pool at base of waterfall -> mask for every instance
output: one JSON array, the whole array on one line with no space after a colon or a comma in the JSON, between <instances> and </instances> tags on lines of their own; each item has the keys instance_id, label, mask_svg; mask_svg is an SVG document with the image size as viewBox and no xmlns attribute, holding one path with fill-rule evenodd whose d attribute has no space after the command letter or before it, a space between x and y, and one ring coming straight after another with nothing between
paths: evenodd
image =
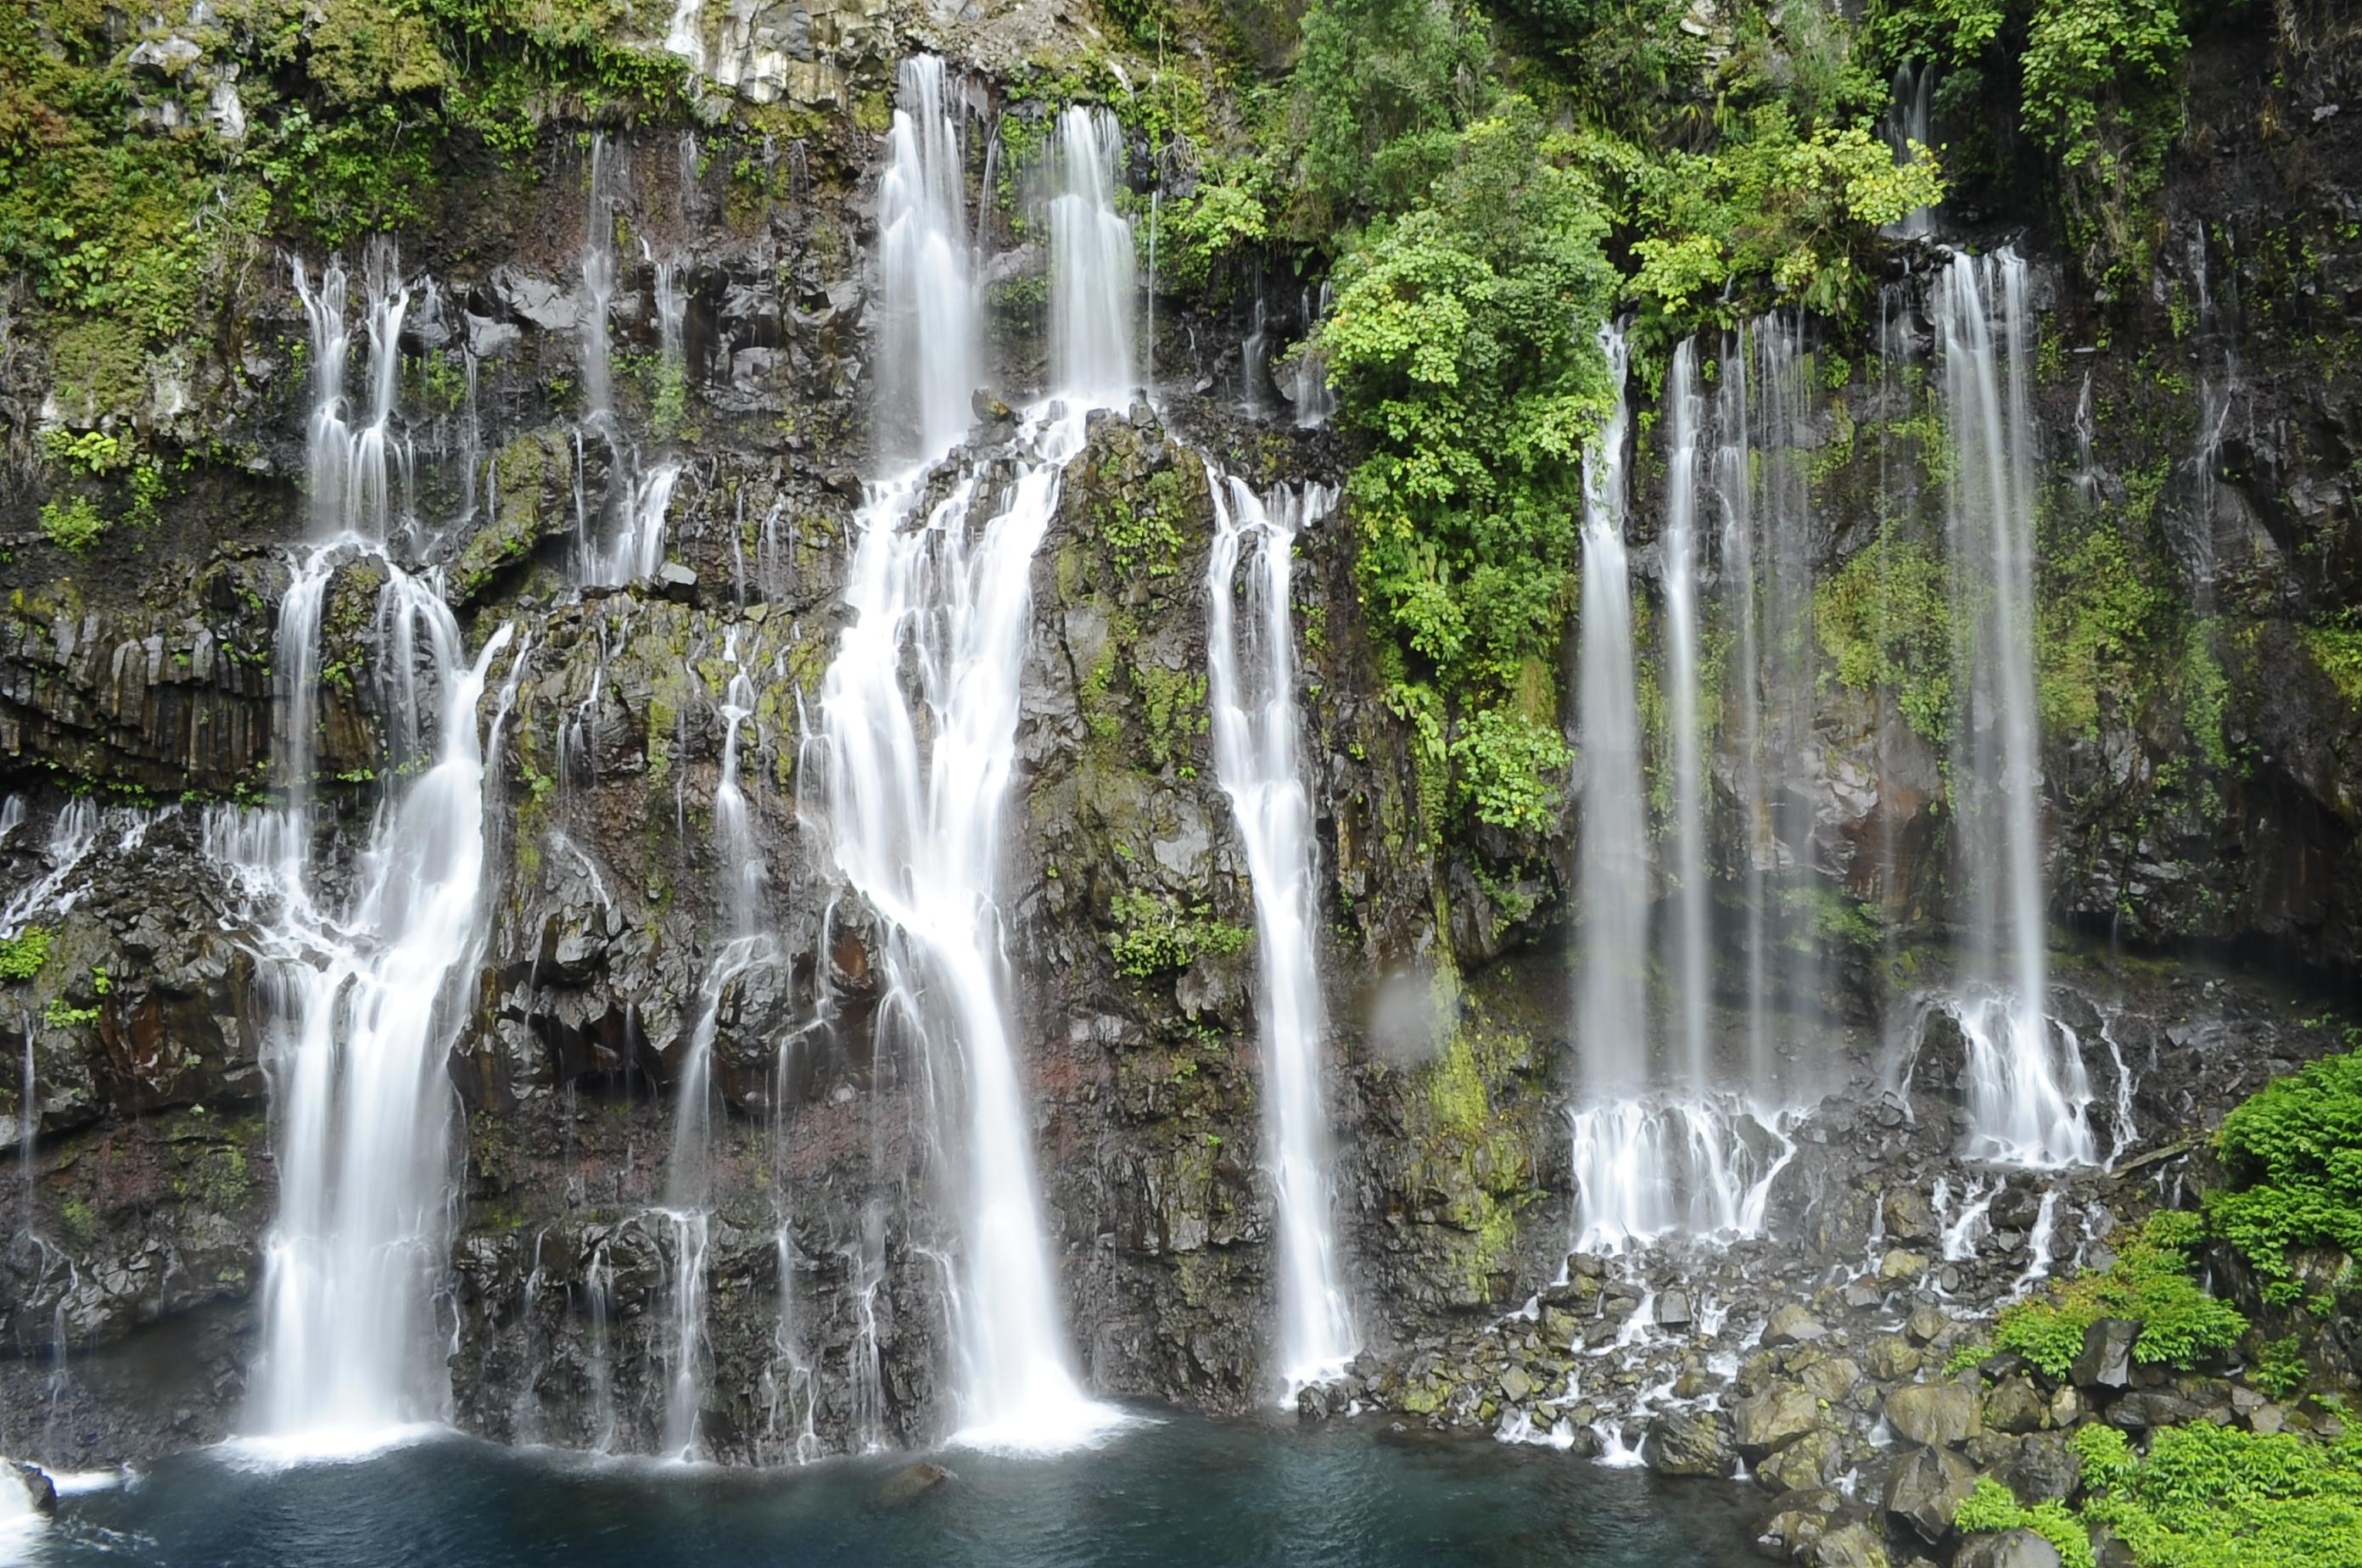
<instances>
[{"instance_id":1,"label":"pool at base of waterfall","mask_svg":"<svg viewBox=\"0 0 2362 1568\"><path fill-rule=\"evenodd\" d=\"M267 1468L230 1449L174 1455L100 1490L73 1487L21 1561L42 1564L220 1564L229 1568L524 1565L654 1568L761 1562L1032 1568L1126 1564L1570 1564L1579 1568L1733 1568L1750 1560L1744 1521L1764 1500L1753 1488L1605 1469L1558 1452L1407 1430L1380 1418L1298 1429L1290 1421L1219 1421L1158 1410L1093 1448L1043 1459L962 1451L829 1461L793 1471L735 1471L505 1448L447 1434L355 1462Z\"/></svg>"}]
</instances>

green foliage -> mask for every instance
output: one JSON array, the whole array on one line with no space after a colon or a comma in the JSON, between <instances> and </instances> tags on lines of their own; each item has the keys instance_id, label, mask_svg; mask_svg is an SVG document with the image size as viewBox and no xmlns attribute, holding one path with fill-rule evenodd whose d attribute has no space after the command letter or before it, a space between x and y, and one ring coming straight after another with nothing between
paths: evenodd
<instances>
[{"instance_id":1,"label":"green foliage","mask_svg":"<svg viewBox=\"0 0 2362 1568\"><path fill-rule=\"evenodd\" d=\"M1964 1534L2028 1529L2042 1536L2058 1552L2063 1568L2095 1568L2096 1560L2088 1531L2062 1502L2049 1499L2031 1508L2021 1506L2007 1487L1989 1476L1980 1478L1970 1493L1956 1508L1953 1524Z\"/></svg>"},{"instance_id":2,"label":"green foliage","mask_svg":"<svg viewBox=\"0 0 2362 1568\"><path fill-rule=\"evenodd\" d=\"M1815 585L1813 614L1816 635L1839 682L1857 690L1890 692L1912 728L1939 748L1948 745L1953 702L1951 670L1954 617L1948 570L1942 559L1926 547L1888 534L1850 558L1838 572Z\"/></svg>"},{"instance_id":3,"label":"green foliage","mask_svg":"<svg viewBox=\"0 0 2362 1568\"><path fill-rule=\"evenodd\" d=\"M2295 1334L2262 1342L2253 1375L2255 1385L2275 1399L2285 1399L2301 1388L2310 1375L2301 1340Z\"/></svg>"},{"instance_id":4,"label":"green foliage","mask_svg":"<svg viewBox=\"0 0 2362 1568\"><path fill-rule=\"evenodd\" d=\"M1456 803L1480 822L1514 832L1538 834L1546 831L1554 820L1560 799L1549 779L1565 770L1572 757L1558 730L1514 712L1487 708L1473 713L1451 745Z\"/></svg>"},{"instance_id":5,"label":"green foliage","mask_svg":"<svg viewBox=\"0 0 2362 1568\"><path fill-rule=\"evenodd\" d=\"M1477 772L1454 796L1504 819L1532 823L1542 798L1540 773L1562 762L1562 749L1539 732L1554 712L1556 642L1570 600L1584 444L1598 427L1611 393L1595 336L1614 288L1600 246L1606 224L1592 186L1564 163L1572 149L1546 133L1531 104L1511 97L1490 117L1440 144L1442 161L1423 202L1408 213L1372 222L1340 263L1338 304L1320 333L1342 423L1365 436L1369 452L1349 479L1362 600L1406 660L1404 691L1432 680L1448 715L1467 723L1464 744L1449 744L1438 714L1437 750ZM1473 725L1474 716L1498 710L1521 715Z\"/></svg>"},{"instance_id":6,"label":"green foliage","mask_svg":"<svg viewBox=\"0 0 2362 1568\"><path fill-rule=\"evenodd\" d=\"M0 938L0 983L15 983L29 979L42 968L49 959L53 934L48 928L28 925L14 937Z\"/></svg>"},{"instance_id":7,"label":"green foliage","mask_svg":"<svg viewBox=\"0 0 2362 1568\"><path fill-rule=\"evenodd\" d=\"M2346 702L2362 708L2362 626L2356 626L2350 615L2335 623L2302 627L2301 638L2315 667L2319 668Z\"/></svg>"},{"instance_id":8,"label":"green foliage","mask_svg":"<svg viewBox=\"0 0 2362 1568\"><path fill-rule=\"evenodd\" d=\"M2059 160L2061 202L2090 272L2115 287L2132 287L2145 278L2151 238L2146 211L2162 184L2165 157L2181 124L2174 76L2188 46L2180 0L2036 0L2022 60L2021 121L2027 134Z\"/></svg>"},{"instance_id":9,"label":"green foliage","mask_svg":"<svg viewBox=\"0 0 2362 1568\"><path fill-rule=\"evenodd\" d=\"M2318 1443L2289 1432L2262 1435L2200 1421L2154 1431L2147 1456L2136 1456L2122 1432L2103 1423L2085 1426L2071 1438L2091 1492L2081 1510L2084 1521L2109 1529L2127 1548L2140 1568L2349 1568L2362 1561L2362 1443L2352 1431L2332 1443Z\"/></svg>"},{"instance_id":10,"label":"green foliage","mask_svg":"<svg viewBox=\"0 0 2362 1568\"><path fill-rule=\"evenodd\" d=\"M1953 67L1972 64L2000 32L2005 17L2001 0L1874 0L1866 17L1868 35L1879 58L1891 64L1921 60Z\"/></svg>"},{"instance_id":11,"label":"green foliage","mask_svg":"<svg viewBox=\"0 0 2362 1568\"><path fill-rule=\"evenodd\" d=\"M1121 473L1111 467L1101 476L1107 491L1095 510L1096 522L1119 570L1127 577L1167 578L1177 572L1183 538L1178 523L1186 505L1179 471L1167 468L1149 476L1136 494L1123 488Z\"/></svg>"},{"instance_id":12,"label":"green foliage","mask_svg":"<svg viewBox=\"0 0 2362 1568\"><path fill-rule=\"evenodd\" d=\"M2212 1227L2246 1258L2268 1301L2286 1306L2299 1301L2304 1291L2293 1253L2327 1246L2362 1255L2362 1053L2323 1058L2266 1087L2226 1115L2217 1136L2217 1148L2233 1185L2207 1195L2206 1212Z\"/></svg>"},{"instance_id":13,"label":"green foliage","mask_svg":"<svg viewBox=\"0 0 2362 1568\"><path fill-rule=\"evenodd\" d=\"M1109 911L1116 926L1108 935L1109 947L1120 974L1136 980L1187 967L1207 954L1228 957L1244 949L1248 934L1242 928L1214 918L1209 904L1184 905L1181 900L1162 893L1127 889L1114 895Z\"/></svg>"},{"instance_id":14,"label":"green foliage","mask_svg":"<svg viewBox=\"0 0 2362 1568\"><path fill-rule=\"evenodd\" d=\"M2144 1325L2133 1347L2134 1361L2191 1368L2202 1355L2231 1349L2246 1332L2246 1320L2234 1306L2205 1294L2191 1275L2191 1249L2197 1243L2202 1222L2196 1214L2158 1210L2121 1250L2113 1267L2053 1287L2054 1300L2030 1299L2003 1309L1995 1324L1994 1347L2015 1353L2053 1377L2063 1377L2082 1348L2086 1328L2101 1319L2132 1319Z\"/></svg>"},{"instance_id":15,"label":"green foliage","mask_svg":"<svg viewBox=\"0 0 2362 1568\"><path fill-rule=\"evenodd\" d=\"M44 1011L44 1024L50 1029L83 1027L95 1023L100 1016L100 1010L94 1007L80 1008L72 1005L63 997L53 997L49 1001Z\"/></svg>"},{"instance_id":16,"label":"green foliage","mask_svg":"<svg viewBox=\"0 0 2362 1568\"><path fill-rule=\"evenodd\" d=\"M2117 529L2104 524L2092 527L2069 547L2050 552L2043 563L2036 627L2038 695L2046 734L2095 734L2103 693L2128 689L2154 668L2155 650L2172 602L2165 566L2151 554L2130 544Z\"/></svg>"},{"instance_id":17,"label":"green foliage","mask_svg":"<svg viewBox=\"0 0 2362 1568\"><path fill-rule=\"evenodd\" d=\"M1865 122L1805 130L1782 103L1754 109L1741 130L1712 153L1673 152L1640 177L1635 197L1641 237L1632 246L1639 268L1631 286L1643 303L1645 327L1651 341L1667 342L1704 323L1724 324L1763 306L1762 297L1723 299L1727 285L1768 278L1773 297L1837 316L1854 312L1875 287L1882 248L1876 230L1943 198L1944 185L1938 161L1926 149L1911 163L1902 165Z\"/></svg>"},{"instance_id":18,"label":"green foliage","mask_svg":"<svg viewBox=\"0 0 2362 1568\"><path fill-rule=\"evenodd\" d=\"M1325 217L1413 199L1425 182L1419 171L1455 128L1475 116L1489 65L1487 41L1479 22L1452 0L1319 0L1303 17L1301 55L1292 83L1300 134L1300 165L1306 195Z\"/></svg>"},{"instance_id":19,"label":"green foliage","mask_svg":"<svg viewBox=\"0 0 2362 1568\"><path fill-rule=\"evenodd\" d=\"M86 554L105 533L108 524L89 497L77 496L66 501L53 500L44 503L39 512L39 525L44 536L55 547L77 555Z\"/></svg>"}]
</instances>

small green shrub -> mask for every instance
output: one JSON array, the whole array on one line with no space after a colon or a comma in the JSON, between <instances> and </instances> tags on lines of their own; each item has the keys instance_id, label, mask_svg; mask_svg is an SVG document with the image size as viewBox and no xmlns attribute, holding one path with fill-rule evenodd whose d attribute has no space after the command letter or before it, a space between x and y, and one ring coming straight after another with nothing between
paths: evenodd
<instances>
[{"instance_id":1,"label":"small green shrub","mask_svg":"<svg viewBox=\"0 0 2362 1568\"><path fill-rule=\"evenodd\" d=\"M44 503L39 512L39 524L44 536L56 547L77 555L86 554L106 532L107 521L88 497L76 497L69 502L51 501Z\"/></svg>"},{"instance_id":2,"label":"small green shrub","mask_svg":"<svg viewBox=\"0 0 2362 1568\"><path fill-rule=\"evenodd\" d=\"M98 1008L76 1008L60 997L51 999L45 1009L44 1021L46 1026L54 1029L80 1027L95 1023L101 1015Z\"/></svg>"},{"instance_id":3,"label":"small green shrub","mask_svg":"<svg viewBox=\"0 0 2362 1568\"><path fill-rule=\"evenodd\" d=\"M2261 1345L2252 1380L2260 1388L2276 1399L2284 1399L2302 1387L2310 1374L2299 1337L2291 1335L2266 1342Z\"/></svg>"},{"instance_id":4,"label":"small green shrub","mask_svg":"<svg viewBox=\"0 0 2362 1568\"><path fill-rule=\"evenodd\" d=\"M2144 1325L2132 1351L2136 1362L2189 1368L2202 1355L2231 1349L2246 1332L2246 1320L2234 1306L2205 1294L2192 1276L2190 1252L2199 1239L2200 1217L2182 1211L2158 1211L2120 1253L2113 1267L2054 1287L2055 1300L2027 1300L2004 1309L1995 1323L1996 1349L2015 1353L2053 1377L2064 1376L2082 1347L2086 1328L2101 1319L2135 1319Z\"/></svg>"},{"instance_id":5,"label":"small green shrub","mask_svg":"<svg viewBox=\"0 0 2362 1568\"><path fill-rule=\"evenodd\" d=\"M2072 1438L2091 1495L2081 1510L2086 1522L2111 1529L2143 1568L2346 1568L2362 1562L2362 1436L2354 1429L2333 1443L2320 1443L2289 1433L2261 1435L2203 1421L2153 1432L2147 1455L2136 1457L2123 1432L2100 1423L2084 1427Z\"/></svg>"},{"instance_id":6,"label":"small green shrub","mask_svg":"<svg viewBox=\"0 0 2362 1568\"><path fill-rule=\"evenodd\" d=\"M53 933L46 928L29 925L14 937L0 938L0 982L15 983L29 979L42 968L49 958Z\"/></svg>"},{"instance_id":7,"label":"small green shrub","mask_svg":"<svg viewBox=\"0 0 2362 1568\"><path fill-rule=\"evenodd\" d=\"M2039 1533L2058 1552L2063 1568L2095 1568L2096 1559L2086 1527L2059 1501L2048 1500L2030 1508L2019 1505L2006 1486L1990 1477L1983 1477L1955 1510L1954 1525L1964 1533L1995 1532L2022 1528Z\"/></svg>"},{"instance_id":8,"label":"small green shrub","mask_svg":"<svg viewBox=\"0 0 2362 1568\"><path fill-rule=\"evenodd\" d=\"M1177 900L1156 892L1127 889L1113 896L1110 911L1117 926L1107 938L1120 973L1135 980L1187 967L1203 955L1230 955L1243 950L1248 935L1246 930L1213 917L1209 904L1185 906Z\"/></svg>"},{"instance_id":9,"label":"small green shrub","mask_svg":"<svg viewBox=\"0 0 2362 1568\"><path fill-rule=\"evenodd\" d=\"M2217 1148L2234 1186L2208 1195L2205 1210L2213 1228L2242 1253L2257 1275L2265 1300L2292 1306L2304 1293L2291 1253L2323 1246L2362 1254L2362 1053L2322 1059L2269 1085L2228 1113L2217 1136Z\"/></svg>"}]
</instances>

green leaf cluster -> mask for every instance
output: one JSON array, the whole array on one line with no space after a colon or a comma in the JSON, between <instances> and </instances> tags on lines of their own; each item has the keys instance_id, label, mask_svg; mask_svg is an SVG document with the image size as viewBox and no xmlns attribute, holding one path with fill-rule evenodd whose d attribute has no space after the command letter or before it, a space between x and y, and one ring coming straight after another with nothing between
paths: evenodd
<instances>
[{"instance_id":1,"label":"green leaf cluster","mask_svg":"<svg viewBox=\"0 0 2362 1568\"><path fill-rule=\"evenodd\" d=\"M2058 1551L2063 1568L2095 1568L2096 1561L2089 1532L2064 1503L2052 1498L2029 1508L2020 1504L2005 1485L1989 1476L1980 1478L1968 1496L1955 1508L1954 1524L1964 1535L2028 1528L2039 1535Z\"/></svg>"},{"instance_id":2,"label":"green leaf cluster","mask_svg":"<svg viewBox=\"0 0 2362 1568\"><path fill-rule=\"evenodd\" d=\"M1115 923L1107 939L1120 973L1135 980L1186 968L1204 955L1226 956L1243 951L1249 933L1242 928L1214 917L1209 904L1187 904L1173 897L1150 890L1126 889L1114 894L1109 911Z\"/></svg>"},{"instance_id":3,"label":"green leaf cluster","mask_svg":"<svg viewBox=\"0 0 2362 1568\"><path fill-rule=\"evenodd\" d=\"M0 983L15 983L28 979L39 972L49 959L53 934L48 928L28 926L12 937L0 938Z\"/></svg>"},{"instance_id":4,"label":"green leaf cluster","mask_svg":"<svg viewBox=\"0 0 2362 1568\"><path fill-rule=\"evenodd\" d=\"M1813 612L1815 635L1838 680L1859 690L1890 692L1912 728L1937 747L1948 745L1953 712L1954 612L1948 571L1942 558L1924 545L1887 532L1815 585Z\"/></svg>"},{"instance_id":5,"label":"green leaf cluster","mask_svg":"<svg viewBox=\"0 0 2362 1568\"><path fill-rule=\"evenodd\" d=\"M2122 1432L2103 1423L2084 1426L2072 1438L2090 1495L2080 1511L2086 1523L2103 1527L2124 1544L2139 1568L2346 1568L2362 1562L2362 1441L2352 1430L2334 1442L2321 1443L2290 1433L2259 1434L2200 1421L2154 1431L2147 1455L2136 1455Z\"/></svg>"},{"instance_id":6,"label":"green leaf cluster","mask_svg":"<svg viewBox=\"0 0 2362 1568\"><path fill-rule=\"evenodd\" d=\"M2140 1231L2123 1246L2113 1266L2053 1287L2052 1299L2030 1299L2004 1309L1996 1320L1994 1344L1998 1350L2015 1353L2054 1378L2064 1376L2081 1350L2087 1327L2102 1319L2130 1319L2143 1324L2131 1352L2136 1362L2190 1368L2203 1355L2232 1349L2246 1331L2246 1320L2233 1305L2205 1294L2192 1275L2191 1253L2204 1223L2196 1213L2168 1210L2152 1214Z\"/></svg>"},{"instance_id":7,"label":"green leaf cluster","mask_svg":"<svg viewBox=\"0 0 2362 1568\"><path fill-rule=\"evenodd\" d=\"M2330 1247L2362 1255L2362 1054L2346 1054L2321 1059L2268 1085L2227 1114L2217 1135L2217 1149L2233 1185L2208 1194L2205 1211L2213 1229L2239 1251L2257 1276L2266 1301L2291 1305L2304 1294L2293 1253L2310 1248Z\"/></svg>"}]
</instances>

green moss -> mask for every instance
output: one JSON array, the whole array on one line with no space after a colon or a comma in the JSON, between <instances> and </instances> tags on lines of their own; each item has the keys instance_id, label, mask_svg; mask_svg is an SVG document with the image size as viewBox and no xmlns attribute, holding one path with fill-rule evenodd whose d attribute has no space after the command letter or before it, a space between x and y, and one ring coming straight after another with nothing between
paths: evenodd
<instances>
[{"instance_id":1,"label":"green moss","mask_svg":"<svg viewBox=\"0 0 2362 1568\"><path fill-rule=\"evenodd\" d=\"M29 925L14 937L0 938L0 983L16 983L29 979L39 973L49 959L53 935L50 929Z\"/></svg>"},{"instance_id":2,"label":"green moss","mask_svg":"<svg viewBox=\"0 0 2362 1568\"><path fill-rule=\"evenodd\" d=\"M1204 955L1229 956L1243 951L1250 934L1242 928L1215 918L1208 903L1188 904L1164 893L1127 889L1114 895L1109 911L1115 925L1106 939L1120 973L1136 980L1185 968Z\"/></svg>"},{"instance_id":3,"label":"green moss","mask_svg":"<svg viewBox=\"0 0 2362 1568\"><path fill-rule=\"evenodd\" d=\"M2127 692L2154 673L2157 644L2172 602L2167 563L2132 544L2114 527L2101 522L2063 549L2055 539L2046 553L2036 613L2036 657L2038 693L2046 732L2096 734L2103 694Z\"/></svg>"},{"instance_id":4,"label":"green moss","mask_svg":"<svg viewBox=\"0 0 2362 1568\"><path fill-rule=\"evenodd\" d=\"M1148 757L1159 769L1185 758L1191 741L1209 733L1208 681L1204 676L1138 664L1131 669L1131 681L1141 701ZM1096 734L1098 722L1087 691L1084 703Z\"/></svg>"},{"instance_id":5,"label":"green moss","mask_svg":"<svg viewBox=\"0 0 2362 1568\"><path fill-rule=\"evenodd\" d=\"M1903 716L1915 731L1938 748L1948 745L1954 708L1952 669L1954 613L1949 580L1944 563L1927 547L1888 532L1847 560L1838 572L1814 587L1814 631L1838 680L1859 690L1891 692Z\"/></svg>"}]
</instances>

